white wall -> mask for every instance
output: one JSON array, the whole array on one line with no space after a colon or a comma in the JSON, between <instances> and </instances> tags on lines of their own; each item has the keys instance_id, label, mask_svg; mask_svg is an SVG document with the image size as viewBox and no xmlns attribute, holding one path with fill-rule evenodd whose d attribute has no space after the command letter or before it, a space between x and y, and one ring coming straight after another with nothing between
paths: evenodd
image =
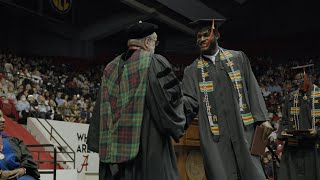
<instances>
[{"instance_id":1,"label":"white wall","mask_svg":"<svg viewBox=\"0 0 320 180\"><path fill-rule=\"evenodd\" d=\"M99 174L97 173L84 173L78 174L76 170L57 170L56 179L59 180L98 180L99 178ZM40 180L53 180L53 174L41 174Z\"/></svg>"},{"instance_id":2,"label":"white wall","mask_svg":"<svg viewBox=\"0 0 320 180\"><path fill-rule=\"evenodd\" d=\"M76 153L75 164L75 169L79 171L86 172L97 173L99 170L99 157L97 153L88 152L86 142L87 138L87 134L89 126L88 124L84 124L67 122L50 120L48 122L52 125L61 136L71 147ZM41 125L36 118L28 118L28 123L27 128L31 133L39 142L43 144L48 143L56 143L52 140L50 140L50 135ZM68 152L67 148L58 136L54 132L53 135ZM43 119L39 119L49 131L50 131L50 126ZM58 159L70 159L66 155L62 156L58 152ZM84 164L87 156L87 160L88 166L82 168L82 164ZM68 168L73 168L70 163Z\"/></svg>"}]
</instances>

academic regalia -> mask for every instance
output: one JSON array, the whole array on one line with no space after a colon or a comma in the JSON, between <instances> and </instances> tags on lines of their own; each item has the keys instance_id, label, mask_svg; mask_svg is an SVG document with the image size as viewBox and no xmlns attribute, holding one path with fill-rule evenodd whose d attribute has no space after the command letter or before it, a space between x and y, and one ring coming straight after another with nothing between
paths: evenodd
<instances>
[{"instance_id":1,"label":"academic regalia","mask_svg":"<svg viewBox=\"0 0 320 180\"><path fill-rule=\"evenodd\" d=\"M5 159L1 160L0 161L0 169L3 170L14 170L20 168L26 168L26 175L23 176L18 178L18 180L32 180L39 179L40 175L37 168L38 168L30 152L27 148L22 141L17 138L8 136L2 132L2 138L3 148L2 152L5 156Z\"/></svg>"},{"instance_id":2,"label":"academic regalia","mask_svg":"<svg viewBox=\"0 0 320 180\"><path fill-rule=\"evenodd\" d=\"M110 154L101 152L101 140L99 143L99 139L103 138L101 134L101 126L104 122L100 120L102 115L101 102L103 98L98 98L92 119L90 121L90 125L87 142L89 150L95 151L100 153L100 167L99 172L100 180L151 180L180 180L177 168L175 153L171 142L173 138L176 142L184 133L185 123L186 119L184 113L184 100L182 96L181 84L175 76L168 61L163 56L146 52L143 50L128 50L115 59L120 58L119 68L115 69L119 76L125 72L124 68L130 68L131 60L143 54L147 54L150 58L150 64L147 76L147 80L144 109L143 109L141 129L138 152L132 159L114 163L109 163L107 158ZM146 34L139 34L140 30L145 30L145 27L135 27L133 31L134 38L146 37ZM102 87L101 89L101 95L103 95ZM151 33L154 31L150 31L146 33ZM101 161L102 157L105 162ZM101 156L105 153L105 157ZM119 159L122 160L121 156Z\"/></svg>"},{"instance_id":3,"label":"academic regalia","mask_svg":"<svg viewBox=\"0 0 320 180\"><path fill-rule=\"evenodd\" d=\"M250 150L255 129L255 126L269 119L264 100L257 82L251 68L250 63L247 57L243 52L223 49L218 46L214 61L202 55L186 68L184 73L183 84L184 94L197 99L200 103L198 116L200 132L200 145L203 156L204 166L207 179L232 180L266 180L259 156L251 155ZM197 32L210 27L209 31L211 30L207 46L209 46L211 40L214 36L219 37L215 29L225 21L220 19L216 20L201 19L193 22Z\"/></svg>"},{"instance_id":4,"label":"academic regalia","mask_svg":"<svg viewBox=\"0 0 320 180\"><path fill-rule=\"evenodd\" d=\"M279 180L320 180L320 167L319 144L319 138L320 130L318 124L320 120L319 105L320 90L316 85L311 85L311 91L305 91L302 89L294 91L287 96L285 102L278 132L278 139L286 141L282 153L279 172ZM289 138L282 136L281 133L284 130L306 130L316 128L318 135L314 137L300 136L289 137Z\"/></svg>"},{"instance_id":5,"label":"academic regalia","mask_svg":"<svg viewBox=\"0 0 320 180\"><path fill-rule=\"evenodd\" d=\"M213 85L213 90L209 94L215 102L210 105L215 108L216 114L219 124L219 140L215 140L209 125L205 104L201 103L198 116L199 122L200 134L201 150L203 154L204 165L207 179L231 180L238 179L238 175L243 180L259 180L266 179L260 161L260 157L256 156L250 154L250 149L255 128L255 125L262 123L268 119L267 109L259 87L250 65L249 60L243 52L227 50L224 49L225 53L232 54L230 58L233 62L235 68L240 70L242 79L242 88L244 88L244 96L247 102L247 108L250 108L254 123L245 126L241 118L238 96L235 88L228 75L221 59L223 56L221 50L217 55L214 64L210 59L203 57L208 67L209 75ZM198 77L202 75L199 72L199 65L196 59L190 66L186 68L183 81L183 87L184 93L197 99L201 102L203 102L203 93L201 92L199 84L201 81Z\"/></svg>"}]
</instances>

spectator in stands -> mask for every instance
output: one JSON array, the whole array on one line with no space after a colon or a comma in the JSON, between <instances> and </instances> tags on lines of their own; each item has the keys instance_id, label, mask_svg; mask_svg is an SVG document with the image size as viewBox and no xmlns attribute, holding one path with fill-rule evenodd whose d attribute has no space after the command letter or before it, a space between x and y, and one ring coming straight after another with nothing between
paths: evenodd
<instances>
[{"instance_id":1,"label":"spectator in stands","mask_svg":"<svg viewBox=\"0 0 320 180\"><path fill-rule=\"evenodd\" d=\"M292 90L292 84L290 80L286 80L286 82L284 84L283 92L283 96L287 96L288 94L292 92L293 88Z\"/></svg>"},{"instance_id":2,"label":"spectator in stands","mask_svg":"<svg viewBox=\"0 0 320 180\"><path fill-rule=\"evenodd\" d=\"M29 72L27 64L23 71L23 75L26 77L31 79L31 74Z\"/></svg>"},{"instance_id":3,"label":"spectator in stands","mask_svg":"<svg viewBox=\"0 0 320 180\"><path fill-rule=\"evenodd\" d=\"M267 90L267 88L264 83L260 83L260 86L263 97L268 97L271 93L271 92Z\"/></svg>"},{"instance_id":4,"label":"spectator in stands","mask_svg":"<svg viewBox=\"0 0 320 180\"><path fill-rule=\"evenodd\" d=\"M99 180L104 180L129 179L136 180L180 180L177 168L175 154L171 144L172 138L176 141L183 135L186 120L183 111L183 104L181 86L171 69L170 63L162 56L154 53L157 42L156 25L148 23L141 22L133 25L129 29L128 50L108 64L105 69L101 84L102 96L96 108L101 110L94 121L90 125L88 140L89 150L93 147L100 146L99 150L100 160ZM113 144L117 144L115 148L109 148ZM98 123L102 125L97 127Z\"/></svg>"},{"instance_id":5,"label":"spectator in stands","mask_svg":"<svg viewBox=\"0 0 320 180\"><path fill-rule=\"evenodd\" d=\"M64 117L73 115L72 114L72 112L70 107L67 101L63 101L65 102L59 107L59 112L61 112L61 115Z\"/></svg>"},{"instance_id":6,"label":"spectator in stands","mask_svg":"<svg viewBox=\"0 0 320 180\"><path fill-rule=\"evenodd\" d=\"M86 107L82 107L81 109L79 121L81 123L87 123L89 118L91 117L88 118L89 112L88 112Z\"/></svg>"},{"instance_id":7,"label":"spectator in stands","mask_svg":"<svg viewBox=\"0 0 320 180\"><path fill-rule=\"evenodd\" d=\"M65 106L65 103L69 104L69 97L66 93L64 97L64 102L63 102Z\"/></svg>"},{"instance_id":8,"label":"spectator in stands","mask_svg":"<svg viewBox=\"0 0 320 180\"><path fill-rule=\"evenodd\" d=\"M6 78L11 81L13 81L13 65L10 63L5 63Z\"/></svg>"},{"instance_id":9,"label":"spectator in stands","mask_svg":"<svg viewBox=\"0 0 320 180\"><path fill-rule=\"evenodd\" d=\"M20 100L18 100L16 105L16 109L19 113L20 120L19 118L18 122L21 124L26 124L27 122L27 118L29 115L30 108L30 104L27 100L25 95L21 95Z\"/></svg>"},{"instance_id":10,"label":"spectator in stands","mask_svg":"<svg viewBox=\"0 0 320 180\"><path fill-rule=\"evenodd\" d=\"M92 106L88 108L90 109L86 112L88 112L87 115L87 119L91 119L93 113L94 107L95 106Z\"/></svg>"},{"instance_id":11,"label":"spectator in stands","mask_svg":"<svg viewBox=\"0 0 320 180\"><path fill-rule=\"evenodd\" d=\"M16 94L14 92L14 86L13 85L9 85L8 88L8 92L6 94L7 99L12 99L16 104L17 99L16 98Z\"/></svg>"},{"instance_id":12,"label":"spectator in stands","mask_svg":"<svg viewBox=\"0 0 320 180\"><path fill-rule=\"evenodd\" d=\"M282 90L278 83L275 81L274 80L268 88L268 91L272 93L275 92L283 93L282 92Z\"/></svg>"},{"instance_id":13,"label":"spectator in stands","mask_svg":"<svg viewBox=\"0 0 320 180\"><path fill-rule=\"evenodd\" d=\"M3 114L1 110L0 111L0 167L0 179L3 180L11 179L14 180L37 180L41 177L37 169L38 168L30 152L22 141L17 138L8 136L3 132L5 125L5 119L3 118Z\"/></svg>"},{"instance_id":14,"label":"spectator in stands","mask_svg":"<svg viewBox=\"0 0 320 180\"><path fill-rule=\"evenodd\" d=\"M48 119L48 115L49 107L44 96L40 95L38 98L38 104L37 109L38 113L38 117L45 119Z\"/></svg>"},{"instance_id":15,"label":"spectator in stands","mask_svg":"<svg viewBox=\"0 0 320 180\"><path fill-rule=\"evenodd\" d=\"M19 100L24 93L24 86L21 84L20 84L17 89L17 94L16 99Z\"/></svg>"},{"instance_id":16,"label":"spectator in stands","mask_svg":"<svg viewBox=\"0 0 320 180\"><path fill-rule=\"evenodd\" d=\"M36 109L38 105L38 103L35 99L33 95L29 95L28 94L27 99L30 105L30 112L32 116L32 113L36 113L37 111L37 109Z\"/></svg>"},{"instance_id":17,"label":"spectator in stands","mask_svg":"<svg viewBox=\"0 0 320 180\"><path fill-rule=\"evenodd\" d=\"M55 101L52 99L50 99L49 102L49 108L48 115L48 119L53 119L54 117L56 105Z\"/></svg>"},{"instance_id":18,"label":"spectator in stands","mask_svg":"<svg viewBox=\"0 0 320 180\"><path fill-rule=\"evenodd\" d=\"M2 89L6 94L8 90L8 84L9 86L8 82L4 76L1 80Z\"/></svg>"},{"instance_id":19,"label":"spectator in stands","mask_svg":"<svg viewBox=\"0 0 320 180\"><path fill-rule=\"evenodd\" d=\"M58 92L55 99L56 102L58 107L60 106L64 103L64 99L62 99L62 92Z\"/></svg>"},{"instance_id":20,"label":"spectator in stands","mask_svg":"<svg viewBox=\"0 0 320 180\"><path fill-rule=\"evenodd\" d=\"M41 73L36 69L35 69L32 74L32 78L33 82L38 84L42 84L43 80L42 82Z\"/></svg>"},{"instance_id":21,"label":"spectator in stands","mask_svg":"<svg viewBox=\"0 0 320 180\"><path fill-rule=\"evenodd\" d=\"M40 94L39 93L36 87L34 87L35 88L32 88L33 93L33 97L36 101L37 100Z\"/></svg>"},{"instance_id":22,"label":"spectator in stands","mask_svg":"<svg viewBox=\"0 0 320 180\"><path fill-rule=\"evenodd\" d=\"M6 98L6 93L3 88L2 84L0 82L0 97L2 98Z\"/></svg>"},{"instance_id":23,"label":"spectator in stands","mask_svg":"<svg viewBox=\"0 0 320 180\"><path fill-rule=\"evenodd\" d=\"M43 93L42 92L42 96L46 99L45 100L48 105L48 101L50 98L50 91L46 89L45 89Z\"/></svg>"},{"instance_id":24,"label":"spectator in stands","mask_svg":"<svg viewBox=\"0 0 320 180\"><path fill-rule=\"evenodd\" d=\"M89 82L88 81L84 81L84 85L82 89L82 90L83 95L89 94L90 89L89 84Z\"/></svg>"},{"instance_id":25,"label":"spectator in stands","mask_svg":"<svg viewBox=\"0 0 320 180\"><path fill-rule=\"evenodd\" d=\"M84 102L85 104L84 99L84 97L82 95L79 100L77 102L80 106L80 108L83 108L84 106Z\"/></svg>"},{"instance_id":26,"label":"spectator in stands","mask_svg":"<svg viewBox=\"0 0 320 180\"><path fill-rule=\"evenodd\" d=\"M77 95L73 95L72 100L69 101L69 105L73 106L71 105L77 105L78 103L78 99ZM78 96L79 96L79 95L78 94Z\"/></svg>"},{"instance_id":27,"label":"spectator in stands","mask_svg":"<svg viewBox=\"0 0 320 180\"><path fill-rule=\"evenodd\" d=\"M25 86L25 90L28 95L33 95L34 93L32 89L30 84L26 84Z\"/></svg>"}]
</instances>

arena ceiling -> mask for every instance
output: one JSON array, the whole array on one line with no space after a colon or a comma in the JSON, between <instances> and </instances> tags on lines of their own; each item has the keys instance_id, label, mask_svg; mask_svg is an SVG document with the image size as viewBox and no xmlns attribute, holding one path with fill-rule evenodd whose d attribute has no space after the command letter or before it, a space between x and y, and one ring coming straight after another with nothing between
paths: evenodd
<instances>
[{"instance_id":1,"label":"arena ceiling","mask_svg":"<svg viewBox=\"0 0 320 180\"><path fill-rule=\"evenodd\" d=\"M64 14L53 11L50 7L54 1L63 2L62 0L53 0L49 1L37 0L0 0L1 7L11 7L10 12L28 14L32 17L39 17L46 26L53 24L60 24L60 28L53 28L51 29L62 36L74 38L75 34L82 40L87 41L94 41L98 44L104 45L111 41L116 45L114 39L120 39L123 37L122 30L127 26L140 20L148 21L160 24L162 34L166 37L179 36L182 42L189 43L194 31L188 25L189 22L200 18L209 18L213 17L226 19L225 23L219 28L222 35L221 43L230 48L243 49L258 53L273 53L274 48L281 48L289 52L298 47L303 45L304 50L319 48L320 37L318 33L320 29L320 23L318 23L319 12L316 5L317 1L307 0L302 1L290 0L268 0L264 1L258 0L90 0L72 1L72 5L71 10Z\"/></svg>"}]
</instances>

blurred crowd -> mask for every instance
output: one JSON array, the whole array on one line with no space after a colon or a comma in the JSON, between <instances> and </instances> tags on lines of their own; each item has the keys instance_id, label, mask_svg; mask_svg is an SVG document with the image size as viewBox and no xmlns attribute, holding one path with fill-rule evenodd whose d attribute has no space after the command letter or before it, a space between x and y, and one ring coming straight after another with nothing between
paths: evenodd
<instances>
[{"instance_id":1,"label":"blurred crowd","mask_svg":"<svg viewBox=\"0 0 320 180\"><path fill-rule=\"evenodd\" d=\"M9 99L15 107L19 115L18 122L24 124L29 116L65 121L84 123L89 123L95 103L97 92L100 85L100 81L103 65L90 67L80 70L78 64L56 63L51 58L45 57L21 57L8 53L0 53L0 97L3 99Z\"/></svg>"}]
</instances>

